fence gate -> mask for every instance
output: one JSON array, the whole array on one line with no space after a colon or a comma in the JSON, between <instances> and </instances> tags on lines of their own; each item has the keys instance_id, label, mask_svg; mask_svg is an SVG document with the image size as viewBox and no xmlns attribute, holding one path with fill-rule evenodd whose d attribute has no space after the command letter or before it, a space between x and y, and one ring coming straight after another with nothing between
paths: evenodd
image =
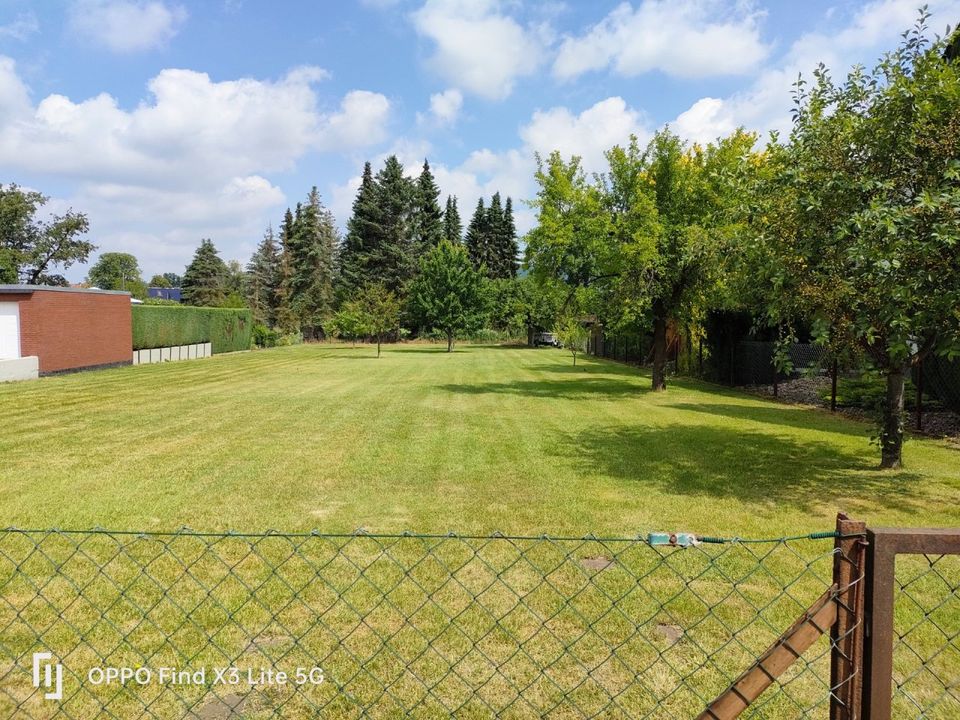
<instances>
[{"instance_id":1,"label":"fence gate","mask_svg":"<svg viewBox=\"0 0 960 720\"><path fill-rule=\"evenodd\" d=\"M867 629L864 660L863 717L869 720L889 720L893 718L960 718L960 558L960 530L872 528L867 532L868 550L866 568L866 611Z\"/></svg>"}]
</instances>

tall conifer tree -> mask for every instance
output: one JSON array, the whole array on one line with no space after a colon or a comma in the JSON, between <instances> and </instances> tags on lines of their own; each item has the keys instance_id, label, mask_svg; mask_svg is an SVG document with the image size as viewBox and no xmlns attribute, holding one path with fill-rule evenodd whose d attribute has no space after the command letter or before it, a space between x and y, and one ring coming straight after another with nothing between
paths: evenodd
<instances>
[{"instance_id":1,"label":"tall conifer tree","mask_svg":"<svg viewBox=\"0 0 960 720\"><path fill-rule=\"evenodd\" d=\"M269 326L275 325L275 317L277 294L280 277L280 256L272 226L268 226L261 241L246 268L248 277L247 288L247 300L253 314L254 321Z\"/></svg>"},{"instance_id":2,"label":"tall conifer tree","mask_svg":"<svg viewBox=\"0 0 960 720\"><path fill-rule=\"evenodd\" d=\"M507 197L504 209L502 222L498 239L499 277L506 278L516 277L519 251L516 233L516 228L513 214L512 199Z\"/></svg>"},{"instance_id":3,"label":"tall conifer tree","mask_svg":"<svg viewBox=\"0 0 960 720\"><path fill-rule=\"evenodd\" d=\"M347 225L347 232L338 255L338 299L342 303L355 294L365 283L377 214L377 197L376 186L370 162L365 162L361 183L352 206L352 214Z\"/></svg>"},{"instance_id":4,"label":"tall conifer tree","mask_svg":"<svg viewBox=\"0 0 960 720\"><path fill-rule=\"evenodd\" d=\"M487 224L488 216L482 196L478 202L470 222L467 228L464 241L470 258L476 269L489 261L488 246L488 231Z\"/></svg>"},{"instance_id":5,"label":"tall conifer tree","mask_svg":"<svg viewBox=\"0 0 960 720\"><path fill-rule=\"evenodd\" d=\"M436 183L428 162L425 160L419 177L417 181L413 198L412 218L414 250L419 257L437 245L444 238L443 214L439 204L440 191Z\"/></svg>"},{"instance_id":6,"label":"tall conifer tree","mask_svg":"<svg viewBox=\"0 0 960 720\"><path fill-rule=\"evenodd\" d=\"M220 257L211 239L203 239L183 277L182 296L185 303L190 305L213 306L221 306L226 296L225 286L227 273L227 266Z\"/></svg>"},{"instance_id":7,"label":"tall conifer tree","mask_svg":"<svg viewBox=\"0 0 960 720\"><path fill-rule=\"evenodd\" d=\"M291 305L299 319L301 328L312 337L319 337L323 323L333 312L333 298L334 252L337 242L337 233L332 215L322 204L318 190L314 185L305 204L297 206L291 236L291 272L290 281Z\"/></svg>"},{"instance_id":8,"label":"tall conifer tree","mask_svg":"<svg viewBox=\"0 0 960 720\"><path fill-rule=\"evenodd\" d=\"M443 217L443 235L445 239L453 244L462 244L463 240L462 236L463 228L457 205L457 200L456 196L448 196Z\"/></svg>"},{"instance_id":9,"label":"tall conifer tree","mask_svg":"<svg viewBox=\"0 0 960 720\"><path fill-rule=\"evenodd\" d=\"M383 168L376 174L375 187L376 210L374 220L371 224L371 245L367 256L366 279L368 283L382 282L388 290L398 294L402 293L406 284L413 276L415 269L415 256L411 223L412 201L415 189L414 183L404 175L403 166L394 155L388 157Z\"/></svg>"}]
</instances>

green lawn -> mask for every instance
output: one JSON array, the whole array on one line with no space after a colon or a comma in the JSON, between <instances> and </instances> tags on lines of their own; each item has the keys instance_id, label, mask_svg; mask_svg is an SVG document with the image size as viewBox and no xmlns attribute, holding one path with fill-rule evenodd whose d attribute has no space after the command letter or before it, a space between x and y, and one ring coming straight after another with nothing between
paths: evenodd
<instances>
[{"instance_id":1,"label":"green lawn","mask_svg":"<svg viewBox=\"0 0 960 720\"><path fill-rule=\"evenodd\" d=\"M816 411L781 405L690 380L678 380L663 394L651 394L647 374L609 362L589 358L572 367L568 353L556 350L466 346L449 355L433 345L389 346L378 360L370 347L308 345L187 362L92 372L0 386L0 404L5 429L0 436L0 522L16 526L145 529L168 529L187 525L195 529L435 531L633 535L655 529L682 529L708 534L764 535L832 528L835 511L842 509L873 524L960 525L960 452L943 442L916 439L906 444L904 471L878 472L869 426Z\"/></svg>"},{"instance_id":2,"label":"green lawn","mask_svg":"<svg viewBox=\"0 0 960 720\"><path fill-rule=\"evenodd\" d=\"M661 528L758 538L831 529L838 508L873 524L960 525L960 452L941 441L911 440L901 472L878 472L867 425L694 382L677 380L665 394L652 395L645 373L589 357L574 367L564 351L467 346L450 355L434 345L389 346L379 360L370 346L313 345L66 376L0 387L4 431L0 436L0 521L4 526L168 530L187 525L197 530L431 532L633 536ZM693 716L756 658L830 584L833 540L714 545L684 550L651 547L642 542L333 537L116 536L0 533L0 714L44 717L48 710L30 682L29 653L51 649L66 665L69 717L137 716L147 704L157 716L224 717L224 687L93 689L79 678L97 663L254 668L320 663L331 682L308 690L246 688L229 693L228 704L242 700L244 717L315 717L320 707L332 717L468 717ZM812 707L811 717L826 717L829 642L823 636L749 717L792 718ZM956 675L956 662L929 621L959 632L960 612L948 591L946 603L929 617L918 606L898 604L897 627L920 627L913 646L936 660L942 679ZM921 563L914 595L939 604L945 590ZM921 674L909 690L924 702L937 702L943 686ZM910 677L918 658L906 650L896 654L897 678ZM953 557L939 566L947 578L958 569Z\"/></svg>"}]
</instances>

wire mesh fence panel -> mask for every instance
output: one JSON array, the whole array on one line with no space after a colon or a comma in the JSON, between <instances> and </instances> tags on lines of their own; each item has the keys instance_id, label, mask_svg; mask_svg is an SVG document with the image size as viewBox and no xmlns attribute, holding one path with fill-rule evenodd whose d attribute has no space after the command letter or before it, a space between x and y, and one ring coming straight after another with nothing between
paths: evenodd
<instances>
[{"instance_id":1,"label":"wire mesh fence panel","mask_svg":"<svg viewBox=\"0 0 960 720\"><path fill-rule=\"evenodd\" d=\"M949 360L944 357L932 355L924 359L922 366L923 380L923 387L945 406L956 412L960 412L960 358Z\"/></svg>"},{"instance_id":2,"label":"wire mesh fence panel","mask_svg":"<svg viewBox=\"0 0 960 720\"><path fill-rule=\"evenodd\" d=\"M896 559L893 664L893 695L892 716L896 718L920 718L939 720L960 718L960 555L901 555Z\"/></svg>"},{"instance_id":3,"label":"wire mesh fence panel","mask_svg":"<svg viewBox=\"0 0 960 720\"><path fill-rule=\"evenodd\" d=\"M8 530L0 532L0 716L86 718L344 717L693 718L761 655L831 584L835 550L831 532L814 538L702 543L688 548L652 545L642 539L284 534L143 534ZM830 703L830 638L824 635L743 716L763 718L827 717ZM62 671L61 698L47 700L53 663ZM140 669L140 676L109 679L108 668Z\"/></svg>"}]
</instances>

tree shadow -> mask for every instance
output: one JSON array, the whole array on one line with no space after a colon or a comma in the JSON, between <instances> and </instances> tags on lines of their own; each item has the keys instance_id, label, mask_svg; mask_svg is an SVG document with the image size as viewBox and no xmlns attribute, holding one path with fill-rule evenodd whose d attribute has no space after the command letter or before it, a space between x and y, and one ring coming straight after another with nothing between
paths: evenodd
<instances>
[{"instance_id":1,"label":"tree shadow","mask_svg":"<svg viewBox=\"0 0 960 720\"><path fill-rule=\"evenodd\" d=\"M769 503L788 504L801 511L843 500L849 506L851 498L878 503L889 509L921 511L926 497L917 492L922 476L906 471L880 471L861 454L841 449L830 443L796 439L758 431L728 429L704 425L673 424L664 426L603 427L557 437L551 453L574 463L585 473L598 473L622 480L636 482L638 488L654 485L662 492L711 499L734 499L749 503Z\"/></svg>"},{"instance_id":2,"label":"tree shadow","mask_svg":"<svg viewBox=\"0 0 960 720\"><path fill-rule=\"evenodd\" d=\"M494 394L502 394L557 399L613 398L636 397L648 391L647 389L615 379L588 376L573 380L543 380L517 381L498 383L447 384L439 386L441 390L469 395Z\"/></svg>"},{"instance_id":3,"label":"tree shadow","mask_svg":"<svg viewBox=\"0 0 960 720\"><path fill-rule=\"evenodd\" d=\"M846 416L832 414L813 408L781 404L759 398L754 398L738 393L735 397L759 401L748 405L719 403L678 403L663 406L686 412L699 413L745 421L809 430L820 430L848 435L865 437L869 435L871 425Z\"/></svg>"},{"instance_id":4,"label":"tree shadow","mask_svg":"<svg viewBox=\"0 0 960 720\"><path fill-rule=\"evenodd\" d=\"M445 354L466 353L468 350L456 347L450 352L448 352L445 345L435 347L413 346L402 346L391 348L391 350L404 353L425 354Z\"/></svg>"},{"instance_id":5,"label":"tree shadow","mask_svg":"<svg viewBox=\"0 0 960 720\"><path fill-rule=\"evenodd\" d=\"M540 364L527 366L523 369L538 372L545 372L561 374L575 374L580 375L586 372L598 373L636 378L641 380L645 377L629 367L603 364L589 361L583 363L578 356L578 364L574 367L571 361L563 365L557 364Z\"/></svg>"}]
</instances>

